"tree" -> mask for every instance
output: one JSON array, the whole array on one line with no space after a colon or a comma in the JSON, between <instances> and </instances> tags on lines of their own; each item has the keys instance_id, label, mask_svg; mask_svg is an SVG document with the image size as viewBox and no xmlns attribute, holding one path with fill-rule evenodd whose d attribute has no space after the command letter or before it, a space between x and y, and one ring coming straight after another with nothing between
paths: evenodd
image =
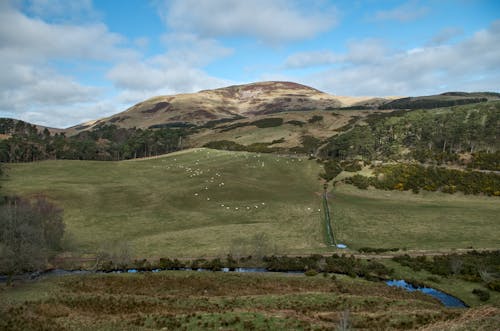
<instances>
[{"instance_id":1,"label":"tree","mask_svg":"<svg viewBox=\"0 0 500 331\"><path fill-rule=\"evenodd\" d=\"M25 272L29 272L41 269L46 265L47 259L51 250L59 248L64 231L64 225L62 215L62 210L58 208L47 200L44 196L38 196L32 201L16 197L8 199L6 203L0 207L0 273L9 275L9 284L13 275Z\"/></svg>"}]
</instances>

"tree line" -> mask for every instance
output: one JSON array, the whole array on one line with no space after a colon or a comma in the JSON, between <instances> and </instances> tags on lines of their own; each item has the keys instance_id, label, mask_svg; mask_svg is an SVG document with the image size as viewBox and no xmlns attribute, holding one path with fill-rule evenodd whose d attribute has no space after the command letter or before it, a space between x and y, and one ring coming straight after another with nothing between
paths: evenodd
<instances>
[{"instance_id":1,"label":"tree line","mask_svg":"<svg viewBox=\"0 0 500 331\"><path fill-rule=\"evenodd\" d=\"M182 139L186 137L190 128L170 128L170 127L154 129L119 128L115 125L100 125L90 131L85 131L73 136L68 137L63 133L52 134L48 129L40 130L35 126L22 121L15 121L11 119L0 119L0 134L9 135L7 139L0 140L0 162L28 162L52 159L110 160L120 160L158 155L175 151L182 148Z\"/></svg>"}]
</instances>

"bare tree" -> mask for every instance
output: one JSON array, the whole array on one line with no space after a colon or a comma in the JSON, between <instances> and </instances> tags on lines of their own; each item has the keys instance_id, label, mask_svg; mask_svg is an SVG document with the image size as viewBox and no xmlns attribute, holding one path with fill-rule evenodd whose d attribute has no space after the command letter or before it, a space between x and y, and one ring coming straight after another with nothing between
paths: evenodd
<instances>
[{"instance_id":1,"label":"bare tree","mask_svg":"<svg viewBox=\"0 0 500 331\"><path fill-rule=\"evenodd\" d=\"M28 272L38 270L46 265L48 254L51 249L59 247L64 230L64 224L62 218L62 210L57 208L44 197L38 196L33 203L29 200L18 198L11 198L4 204L0 208L0 273L9 275L9 284L13 275L24 272Z\"/></svg>"}]
</instances>

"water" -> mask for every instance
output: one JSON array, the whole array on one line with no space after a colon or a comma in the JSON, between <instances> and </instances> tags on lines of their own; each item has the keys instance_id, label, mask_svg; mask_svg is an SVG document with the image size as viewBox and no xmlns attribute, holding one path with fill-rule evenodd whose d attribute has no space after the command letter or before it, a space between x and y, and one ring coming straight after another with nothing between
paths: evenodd
<instances>
[{"instance_id":1,"label":"water","mask_svg":"<svg viewBox=\"0 0 500 331\"><path fill-rule=\"evenodd\" d=\"M406 290L411 292L415 291L419 291L425 294L430 295L438 299L443 305L447 307L460 308L466 308L467 306L459 299L440 291L433 288L425 287L414 287L413 285L409 284L404 280L390 280L385 283L390 286L402 288Z\"/></svg>"}]
</instances>

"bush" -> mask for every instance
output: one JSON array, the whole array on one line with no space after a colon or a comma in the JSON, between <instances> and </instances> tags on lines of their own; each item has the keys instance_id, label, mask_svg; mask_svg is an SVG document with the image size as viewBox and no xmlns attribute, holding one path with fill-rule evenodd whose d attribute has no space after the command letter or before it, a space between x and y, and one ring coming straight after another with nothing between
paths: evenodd
<instances>
[{"instance_id":1,"label":"bush","mask_svg":"<svg viewBox=\"0 0 500 331\"><path fill-rule=\"evenodd\" d=\"M291 120L287 122L284 124L289 124L301 127L305 124L305 122L297 120Z\"/></svg>"},{"instance_id":2,"label":"bush","mask_svg":"<svg viewBox=\"0 0 500 331\"><path fill-rule=\"evenodd\" d=\"M308 276L312 277L317 275L319 273L314 269L310 269L306 271L305 274L307 276Z\"/></svg>"},{"instance_id":3,"label":"bush","mask_svg":"<svg viewBox=\"0 0 500 331\"><path fill-rule=\"evenodd\" d=\"M500 280L494 280L487 283L487 287L492 290L498 292L500 292Z\"/></svg>"},{"instance_id":4,"label":"bush","mask_svg":"<svg viewBox=\"0 0 500 331\"><path fill-rule=\"evenodd\" d=\"M362 170L362 166L360 163L360 161L355 160L353 161L342 161L341 164L343 170L350 172L356 172Z\"/></svg>"},{"instance_id":5,"label":"bush","mask_svg":"<svg viewBox=\"0 0 500 331\"><path fill-rule=\"evenodd\" d=\"M366 189L369 187L370 183L370 179L367 177L357 174L353 176L345 179L345 182L353 185L360 189Z\"/></svg>"},{"instance_id":6,"label":"bush","mask_svg":"<svg viewBox=\"0 0 500 331\"><path fill-rule=\"evenodd\" d=\"M258 127L258 128L262 128L277 127L282 125L283 123L283 119L281 118L265 118L263 119L257 120L250 123L250 125L254 125Z\"/></svg>"},{"instance_id":7,"label":"bush","mask_svg":"<svg viewBox=\"0 0 500 331\"><path fill-rule=\"evenodd\" d=\"M323 116L317 115L315 115L311 117L308 121L308 123L313 123L318 122L323 120Z\"/></svg>"},{"instance_id":8,"label":"bush","mask_svg":"<svg viewBox=\"0 0 500 331\"><path fill-rule=\"evenodd\" d=\"M363 247L358 249L358 251L362 253L377 253L390 252L388 251L394 252L399 250L399 248L378 248L367 247Z\"/></svg>"},{"instance_id":9,"label":"bush","mask_svg":"<svg viewBox=\"0 0 500 331\"><path fill-rule=\"evenodd\" d=\"M472 290L472 293L478 296L481 301L485 301L489 300L490 296L490 294L487 290L477 289L477 288Z\"/></svg>"}]
</instances>

